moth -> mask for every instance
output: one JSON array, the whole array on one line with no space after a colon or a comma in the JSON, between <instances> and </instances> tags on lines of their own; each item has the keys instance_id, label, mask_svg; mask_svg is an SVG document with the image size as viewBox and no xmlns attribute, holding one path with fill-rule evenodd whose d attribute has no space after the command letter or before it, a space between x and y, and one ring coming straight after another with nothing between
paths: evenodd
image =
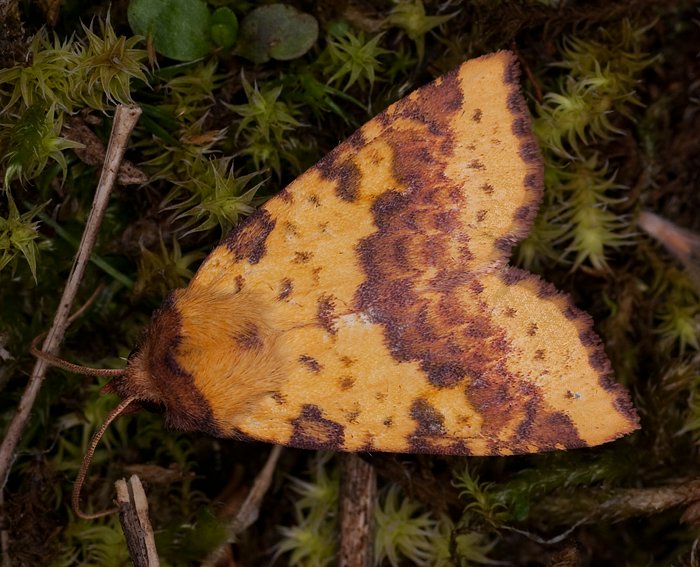
<instances>
[{"instance_id":1,"label":"moth","mask_svg":"<svg viewBox=\"0 0 700 567\"><path fill-rule=\"evenodd\" d=\"M255 440L308 449L403 452L461 455L505 455L592 446L613 440L638 428L638 418L627 391L613 380L609 362L589 316L575 307L570 298L534 275L507 264L513 246L528 233L543 192L543 164L519 84L519 69L513 53L502 51L471 60L387 108L233 230L206 259L187 288L173 291L156 313L124 370L106 386L133 406L160 407L170 427L222 437Z\"/></svg>"}]
</instances>

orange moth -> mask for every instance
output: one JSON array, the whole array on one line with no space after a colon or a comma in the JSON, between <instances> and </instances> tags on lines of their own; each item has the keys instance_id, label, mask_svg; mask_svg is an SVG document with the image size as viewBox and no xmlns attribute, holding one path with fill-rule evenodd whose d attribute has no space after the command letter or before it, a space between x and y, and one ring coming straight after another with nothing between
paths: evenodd
<instances>
[{"instance_id":1,"label":"orange moth","mask_svg":"<svg viewBox=\"0 0 700 567\"><path fill-rule=\"evenodd\" d=\"M384 110L241 224L209 255L187 288L173 291L156 313L124 370L106 386L133 406L161 407L170 427L222 437L257 440L300 448L472 455L503 455L592 446L613 440L638 428L638 419L627 392L612 379L611 367L589 317L550 284L507 263L513 246L528 233L543 192L543 165L519 85L519 70L513 53L503 51L471 60Z\"/></svg>"}]
</instances>

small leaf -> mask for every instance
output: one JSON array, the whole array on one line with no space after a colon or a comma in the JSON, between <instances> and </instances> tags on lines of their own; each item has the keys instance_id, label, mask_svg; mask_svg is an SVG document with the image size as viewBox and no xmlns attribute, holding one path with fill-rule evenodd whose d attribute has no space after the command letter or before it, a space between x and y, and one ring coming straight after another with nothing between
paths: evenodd
<instances>
[{"instance_id":1,"label":"small leaf","mask_svg":"<svg viewBox=\"0 0 700 567\"><path fill-rule=\"evenodd\" d=\"M302 56L313 46L318 37L318 23L313 16L301 12L291 6L283 4L273 4L256 8L245 17L242 23L237 53L242 56L256 63L266 63L270 58L278 60L291 60Z\"/></svg>"},{"instance_id":2,"label":"small leaf","mask_svg":"<svg viewBox=\"0 0 700 567\"><path fill-rule=\"evenodd\" d=\"M231 48L234 44L237 38L238 32L238 21L233 11L226 7L221 7L214 11L210 20L210 34L213 41L217 46L224 48Z\"/></svg>"},{"instance_id":3,"label":"small leaf","mask_svg":"<svg viewBox=\"0 0 700 567\"><path fill-rule=\"evenodd\" d=\"M156 51L164 56L180 61L190 61L202 57L208 53L210 49L208 38L209 33L210 17L206 4L200 0L132 0L129 5L128 12L128 22L135 33L151 38Z\"/></svg>"}]
</instances>

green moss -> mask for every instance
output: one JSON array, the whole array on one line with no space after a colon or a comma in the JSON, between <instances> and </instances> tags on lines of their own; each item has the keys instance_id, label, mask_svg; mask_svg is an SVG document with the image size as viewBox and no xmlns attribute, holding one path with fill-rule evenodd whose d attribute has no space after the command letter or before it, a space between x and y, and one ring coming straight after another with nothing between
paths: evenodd
<instances>
[{"instance_id":1,"label":"green moss","mask_svg":"<svg viewBox=\"0 0 700 567\"><path fill-rule=\"evenodd\" d=\"M6 139L1 142L6 151L1 163L5 168L4 186L9 188L11 181L17 178L24 182L38 176L51 160L58 164L64 177L67 171L67 163L63 152L68 149L82 147L82 144L61 137L62 115L56 116L56 111L54 107L48 107L44 104L37 102L28 108L20 118L7 133Z\"/></svg>"},{"instance_id":2,"label":"green moss","mask_svg":"<svg viewBox=\"0 0 700 567\"><path fill-rule=\"evenodd\" d=\"M357 82L362 87L368 85L371 89L378 75L384 69L380 59L388 55L389 51L379 46L383 34L378 34L368 40L363 32L356 34L351 30L346 28L335 34L329 34L327 38L326 59L324 73L328 78L328 83L333 84L338 87L342 85L342 90L347 91Z\"/></svg>"},{"instance_id":3,"label":"green moss","mask_svg":"<svg viewBox=\"0 0 700 567\"><path fill-rule=\"evenodd\" d=\"M235 137L235 141L240 143L243 148L240 153L251 157L256 170L269 168L280 176L282 164L291 165L294 170L299 170L299 162L294 152L299 143L298 137L293 134L301 125L298 119L300 113L298 107L281 99L284 85L268 85L261 88L257 85L251 85L243 76L241 80L247 99L247 104L229 105L228 108L239 116Z\"/></svg>"},{"instance_id":4,"label":"green moss","mask_svg":"<svg viewBox=\"0 0 700 567\"><path fill-rule=\"evenodd\" d=\"M8 214L7 218L0 217L0 271L7 266L15 268L19 257L23 257L29 267L32 275L36 281L36 271L39 252L39 245L36 241L39 239L38 222L34 220L43 205L39 205L21 215L10 195L8 193Z\"/></svg>"},{"instance_id":5,"label":"green moss","mask_svg":"<svg viewBox=\"0 0 700 567\"><path fill-rule=\"evenodd\" d=\"M564 39L561 51L562 60L553 66L565 72L550 83L551 88L538 106L533 129L543 148L546 170L546 194L539 221L528 239L520 246L519 259L525 266L534 267L535 258L554 258L563 263L573 263L574 271L586 263L598 271L609 271L608 256L612 251L630 242L632 230L629 225L629 218L618 212L626 198L623 186L615 182L615 173L601 160L599 146L625 134L619 119L632 117L632 108L641 104L634 88L640 72L652 63L653 58L643 53L641 46L647 28L636 28L626 19L618 27L599 31L600 40L571 36Z\"/></svg>"},{"instance_id":6,"label":"green moss","mask_svg":"<svg viewBox=\"0 0 700 567\"><path fill-rule=\"evenodd\" d=\"M457 14L457 12L445 15L427 15L422 0L395 0L394 6L390 12L388 19L388 23L405 31L407 35L415 44L418 60L422 61L425 54L425 38L426 34L435 28L447 22Z\"/></svg>"},{"instance_id":7,"label":"green moss","mask_svg":"<svg viewBox=\"0 0 700 567\"><path fill-rule=\"evenodd\" d=\"M299 478L290 478L290 488L296 495L293 501L294 518L295 522L293 526L283 526L279 528L281 538L275 547L275 557L284 556L290 566L325 566L333 563L337 552L338 501L339 497L339 468L330 462L330 454L320 454L312 461L310 478L307 482Z\"/></svg>"}]
</instances>

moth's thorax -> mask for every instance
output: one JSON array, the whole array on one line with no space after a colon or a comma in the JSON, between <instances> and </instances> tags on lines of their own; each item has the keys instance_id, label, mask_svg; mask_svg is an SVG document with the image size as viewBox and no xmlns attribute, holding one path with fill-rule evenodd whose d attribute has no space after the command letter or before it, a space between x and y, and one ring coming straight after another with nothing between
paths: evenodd
<instances>
[{"instance_id":1,"label":"moth's thorax","mask_svg":"<svg viewBox=\"0 0 700 567\"><path fill-rule=\"evenodd\" d=\"M123 397L134 396L144 405L162 407L169 427L187 431L201 431L218 436L233 436L236 430L236 418L255 408L256 402L276 389L282 378L282 363L275 346L276 334L267 322L266 314L255 299L237 291L222 293L203 289L194 282L189 288L173 292L155 313L139 344L130 357L125 374L111 381L107 389Z\"/></svg>"},{"instance_id":2,"label":"moth's thorax","mask_svg":"<svg viewBox=\"0 0 700 567\"><path fill-rule=\"evenodd\" d=\"M177 298L182 290L177 290L171 294L155 313L140 342L129 358L125 375L111 381L108 388L123 397L136 396L137 401L148 407L156 406L163 410L168 425L176 429L191 431L203 431L216 436L220 431L206 400L195 384L192 376L180 363L178 351L183 341L181 316L177 308Z\"/></svg>"},{"instance_id":3,"label":"moth's thorax","mask_svg":"<svg viewBox=\"0 0 700 567\"><path fill-rule=\"evenodd\" d=\"M207 403L220 429L230 435L236 428L236 417L246 414L265 396L276 390L283 379L283 361L277 347L279 330L271 310L252 294L241 291L218 292L210 288L204 289L194 280L188 288L179 293L174 304L180 319L180 339L174 352L177 365L192 378L192 382Z\"/></svg>"}]
</instances>

